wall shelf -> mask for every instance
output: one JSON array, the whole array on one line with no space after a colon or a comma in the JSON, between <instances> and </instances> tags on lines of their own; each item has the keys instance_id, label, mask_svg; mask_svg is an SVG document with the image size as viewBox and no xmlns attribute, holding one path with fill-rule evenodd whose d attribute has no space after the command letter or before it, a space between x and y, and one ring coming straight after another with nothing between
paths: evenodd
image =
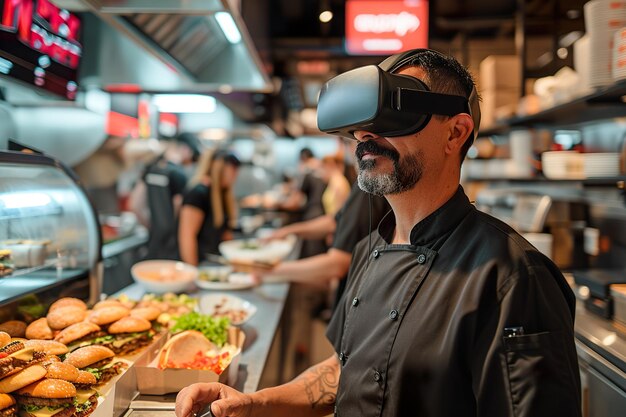
<instances>
[{"instance_id":1,"label":"wall shelf","mask_svg":"<svg viewBox=\"0 0 626 417\"><path fill-rule=\"evenodd\" d=\"M626 95L626 79L601 88L590 94L528 116L514 117L500 121L495 125L479 131L479 136L488 136L502 134L518 127L543 127L576 125L582 123L619 117L626 117L626 104L621 98Z\"/></svg>"}]
</instances>

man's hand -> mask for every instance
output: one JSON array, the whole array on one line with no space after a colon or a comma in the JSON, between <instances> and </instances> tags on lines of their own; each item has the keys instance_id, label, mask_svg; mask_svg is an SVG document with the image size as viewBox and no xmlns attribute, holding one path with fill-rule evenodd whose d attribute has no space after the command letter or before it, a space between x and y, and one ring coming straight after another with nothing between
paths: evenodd
<instances>
[{"instance_id":1,"label":"man's hand","mask_svg":"<svg viewBox=\"0 0 626 417\"><path fill-rule=\"evenodd\" d=\"M251 397L225 385L218 383L196 383L181 390L177 396L175 411L177 417L192 417L208 404L211 403L211 411L214 417L250 417L252 410L252 402Z\"/></svg>"}]
</instances>

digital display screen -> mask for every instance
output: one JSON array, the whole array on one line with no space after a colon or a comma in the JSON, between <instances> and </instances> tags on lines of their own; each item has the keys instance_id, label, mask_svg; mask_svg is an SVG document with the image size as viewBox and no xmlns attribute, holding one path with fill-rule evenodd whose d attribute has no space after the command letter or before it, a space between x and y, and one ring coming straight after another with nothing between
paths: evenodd
<instances>
[{"instance_id":1,"label":"digital display screen","mask_svg":"<svg viewBox=\"0 0 626 417\"><path fill-rule=\"evenodd\" d=\"M346 5L346 33L345 46L348 53L354 55L387 55L411 49L428 47L428 0L347 0Z\"/></svg>"},{"instance_id":2,"label":"digital display screen","mask_svg":"<svg viewBox=\"0 0 626 417\"><path fill-rule=\"evenodd\" d=\"M82 53L82 46L80 42L81 28L80 18L67 10L58 8L48 0L0 0L0 74L11 77L36 86L71 100L75 98L77 90L77 73Z\"/></svg>"}]
</instances>

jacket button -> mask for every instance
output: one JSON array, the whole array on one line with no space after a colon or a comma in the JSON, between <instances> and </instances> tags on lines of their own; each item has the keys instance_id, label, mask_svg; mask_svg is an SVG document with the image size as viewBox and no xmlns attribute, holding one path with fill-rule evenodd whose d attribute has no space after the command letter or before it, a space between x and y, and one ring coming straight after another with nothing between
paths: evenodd
<instances>
[{"instance_id":1,"label":"jacket button","mask_svg":"<svg viewBox=\"0 0 626 417\"><path fill-rule=\"evenodd\" d=\"M417 260L419 264L423 264L426 260L426 256L424 254L420 254L417 258Z\"/></svg>"},{"instance_id":2,"label":"jacket button","mask_svg":"<svg viewBox=\"0 0 626 417\"><path fill-rule=\"evenodd\" d=\"M394 310L391 310L389 314L389 318L392 320L396 320L399 314L397 310L393 309Z\"/></svg>"},{"instance_id":3,"label":"jacket button","mask_svg":"<svg viewBox=\"0 0 626 417\"><path fill-rule=\"evenodd\" d=\"M352 301L352 306L357 306L359 302L359 299L356 297L354 297Z\"/></svg>"},{"instance_id":4,"label":"jacket button","mask_svg":"<svg viewBox=\"0 0 626 417\"><path fill-rule=\"evenodd\" d=\"M346 363L345 362L347 358L344 352L341 352L339 355L339 361L340 361L342 365Z\"/></svg>"},{"instance_id":5,"label":"jacket button","mask_svg":"<svg viewBox=\"0 0 626 417\"><path fill-rule=\"evenodd\" d=\"M377 370L374 374L373 379L377 382L381 380L381 375Z\"/></svg>"},{"instance_id":6,"label":"jacket button","mask_svg":"<svg viewBox=\"0 0 626 417\"><path fill-rule=\"evenodd\" d=\"M373 257L376 258L379 256L379 251L375 249L373 252Z\"/></svg>"}]
</instances>

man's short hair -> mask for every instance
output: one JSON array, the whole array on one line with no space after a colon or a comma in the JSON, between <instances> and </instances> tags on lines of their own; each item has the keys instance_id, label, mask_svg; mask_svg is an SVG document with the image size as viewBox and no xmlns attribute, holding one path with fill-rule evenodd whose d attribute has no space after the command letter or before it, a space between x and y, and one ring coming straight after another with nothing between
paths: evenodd
<instances>
[{"instance_id":1,"label":"man's short hair","mask_svg":"<svg viewBox=\"0 0 626 417\"><path fill-rule=\"evenodd\" d=\"M415 66L423 69L427 75L427 79L423 80L433 92L447 94L460 95L469 99L473 89L475 88L475 82L470 72L453 57L428 50L424 50L416 55L401 68ZM460 154L462 163L474 139L473 133L466 141L463 146ZM435 117L443 117L441 116L432 116Z\"/></svg>"}]
</instances>

